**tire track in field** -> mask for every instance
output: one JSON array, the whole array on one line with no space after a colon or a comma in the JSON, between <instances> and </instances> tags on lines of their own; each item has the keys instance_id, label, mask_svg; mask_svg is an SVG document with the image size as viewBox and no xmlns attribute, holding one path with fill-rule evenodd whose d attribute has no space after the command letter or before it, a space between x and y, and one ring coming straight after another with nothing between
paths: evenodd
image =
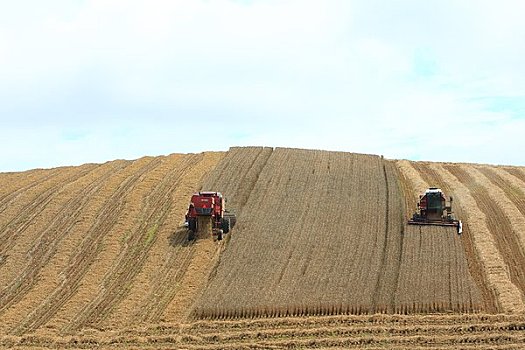
<instances>
[{"instance_id":1,"label":"tire track in field","mask_svg":"<svg viewBox=\"0 0 525 350\"><path fill-rule=\"evenodd\" d=\"M495 294L495 289L500 288L500 281L496 281L496 277L490 275L490 271L486 270L485 266L494 265L487 263L487 258L483 255L485 251L483 248L485 244L492 245L485 239L476 241L475 237L483 234L483 231L477 232L473 232L469 226L469 220L470 212L467 214L467 208L463 209L463 203L464 199L457 195L455 195L456 201L453 209L457 218L463 220L463 231L461 238L466 255L470 273L481 292L484 304L484 310L487 312L501 312L497 295ZM446 179L453 180L449 178L445 179L446 174L437 171L431 163L412 162L408 163L417 171L425 183L429 186L434 186L443 189L447 195L456 194L451 183ZM449 177L455 178L450 173ZM468 197L464 200L468 203ZM475 208L470 208L471 212Z\"/></svg>"},{"instance_id":2,"label":"tire track in field","mask_svg":"<svg viewBox=\"0 0 525 350\"><path fill-rule=\"evenodd\" d=\"M139 322L158 322L164 311L176 294L192 260L196 252L194 242L188 242L188 238L187 228L183 227L175 232L170 239L170 243L174 248L170 253L165 262L161 267L157 278L155 281L156 290L151 290L142 306L140 306L135 314L134 319Z\"/></svg>"},{"instance_id":3,"label":"tire track in field","mask_svg":"<svg viewBox=\"0 0 525 350\"><path fill-rule=\"evenodd\" d=\"M394 164L382 158L383 172L386 189L385 216L386 218L384 243L383 248L382 259L374 292L373 303L376 312L381 313L392 313L396 311L395 297L401 266L404 236L404 209L402 203L402 191L398 180L399 174Z\"/></svg>"},{"instance_id":4,"label":"tire track in field","mask_svg":"<svg viewBox=\"0 0 525 350\"><path fill-rule=\"evenodd\" d=\"M521 181L525 183L525 174L524 169L523 167L517 168L519 167L515 167L509 168L511 167L505 167L504 170L510 174L521 180Z\"/></svg>"},{"instance_id":5,"label":"tire track in field","mask_svg":"<svg viewBox=\"0 0 525 350\"><path fill-rule=\"evenodd\" d=\"M25 187L38 180L45 177L51 173L59 171L59 168L52 168L48 169L36 169L17 172L0 172L0 182L3 184L0 187L0 204L2 199L8 196L14 192Z\"/></svg>"},{"instance_id":6,"label":"tire track in field","mask_svg":"<svg viewBox=\"0 0 525 350\"><path fill-rule=\"evenodd\" d=\"M508 268L510 273L511 281L521 290L522 296L525 291L525 256L522 250L520 249L521 245L518 238L514 232L513 227L511 222L502 209L493 201L489 192L481 185L476 180L469 172L458 165L445 165L444 167L449 171L468 188L472 196L475 200L478 206L485 215L487 225Z\"/></svg>"},{"instance_id":7,"label":"tire track in field","mask_svg":"<svg viewBox=\"0 0 525 350\"><path fill-rule=\"evenodd\" d=\"M187 241L187 229L181 226L190 196L201 188L203 176L214 169L225 153L207 152L197 161L185 170L171 196L172 205L157 235L159 239L152 245L145 263L135 278L126 299L119 304L101 326L119 323L123 327L136 324L141 318L137 315L148 309L151 317L179 321L185 318L194 297L198 292L201 284L205 283L209 270L213 264L208 253L217 251L222 244L213 240L211 236L205 239L201 234L199 239L191 243ZM182 240L176 243L177 237ZM172 262L166 265L167 259ZM180 245L186 246L181 249Z\"/></svg>"},{"instance_id":8,"label":"tire track in field","mask_svg":"<svg viewBox=\"0 0 525 350\"><path fill-rule=\"evenodd\" d=\"M46 172L39 177L37 174L33 175L38 178L29 177L23 176L23 173L19 174L17 178L23 178L15 182L18 188L10 191L4 195L0 197L0 215L4 212L9 205L11 203L23 193L33 188L38 187L45 182L61 173L64 169L56 168ZM19 183L22 182L22 184Z\"/></svg>"},{"instance_id":9,"label":"tire track in field","mask_svg":"<svg viewBox=\"0 0 525 350\"><path fill-rule=\"evenodd\" d=\"M69 264L61 274L63 278L62 282L42 304L23 320L20 324L12 333L20 335L38 328L50 320L57 312L78 290L80 284L102 248L102 239L106 233L113 229L124 209L124 205L129 194L137 183L148 173L157 167L160 163L161 158L154 158L129 176L119 185L100 210L96 216L93 224L89 229L80 245L69 260ZM122 170L129 169L130 165Z\"/></svg>"},{"instance_id":10,"label":"tire track in field","mask_svg":"<svg viewBox=\"0 0 525 350\"><path fill-rule=\"evenodd\" d=\"M89 324L97 324L105 320L116 306L128 293L135 277L140 271L147 257L150 248L154 241L156 233L161 227L172 206L171 195L188 170L194 164L202 160L203 154L198 155L188 155L181 161L179 165L162 178L144 201L142 211L143 215L129 238L128 244L105 277L98 295L64 328L64 332L69 333L79 329Z\"/></svg>"},{"instance_id":11,"label":"tire track in field","mask_svg":"<svg viewBox=\"0 0 525 350\"><path fill-rule=\"evenodd\" d=\"M157 270L151 281L152 287L147 295L136 309L134 320L142 322L156 322L161 318L168 306L173 300L175 296L181 293L181 289L185 288L184 279L187 278L188 270L196 258L201 241L209 238L202 238L197 241L188 242L188 229L185 227L179 227L169 238L171 248L158 272ZM195 165L193 172L200 172L208 170L198 169L200 167ZM189 198L190 192L183 197ZM187 305L188 310L191 305ZM198 276L193 277L198 279Z\"/></svg>"},{"instance_id":12,"label":"tire track in field","mask_svg":"<svg viewBox=\"0 0 525 350\"><path fill-rule=\"evenodd\" d=\"M184 217L190 196L197 191L202 188L204 177L213 171L224 157L226 153L210 152L204 154L202 160L188 168L172 195L174 205L171 209L163 227L158 236L167 238L167 242L163 240L157 242L152 248L144 267L137 276L134 286L127 298L105 323L111 323L115 316L126 310L133 310L126 314L125 324L130 325L139 322L152 322L166 319L179 321L185 317L193 301L193 297L198 293L200 284L205 283L213 262L214 253L222 247L224 242L214 241L211 237L205 238L201 236L196 241L188 242L188 229L180 224ZM143 286L137 289L137 285Z\"/></svg>"},{"instance_id":13,"label":"tire track in field","mask_svg":"<svg viewBox=\"0 0 525 350\"><path fill-rule=\"evenodd\" d=\"M50 210L55 210L53 203L62 195L62 189L97 168L98 166L91 164L78 167L73 167L64 169L53 179L43 183L38 187L29 189L10 202L8 208L0 217L0 291L7 287L10 282L17 277L20 261L25 261L25 255L33 243L33 234L30 229L44 214Z\"/></svg>"},{"instance_id":14,"label":"tire track in field","mask_svg":"<svg viewBox=\"0 0 525 350\"><path fill-rule=\"evenodd\" d=\"M37 194L36 197L30 197L22 204L22 208L18 212L16 216L7 223L0 230L0 256L7 256L11 248L20 236L31 224L34 220L64 187L85 176L92 171L100 166L98 165L90 165L86 167L72 168L66 173L60 173L56 178L54 184ZM31 190L32 186L25 191Z\"/></svg>"},{"instance_id":15,"label":"tire track in field","mask_svg":"<svg viewBox=\"0 0 525 350\"><path fill-rule=\"evenodd\" d=\"M391 203L389 180L387 174L386 165L383 156L381 159L382 171L384 179L385 190L386 196L384 206L385 223L384 228L384 235L380 249L381 253L380 263L372 299L372 307L374 308L374 312L378 313L385 312L394 305L386 305L382 303L379 306L379 299L384 292L388 292L389 288L391 292L395 291L395 286L390 286L386 291L380 290L382 281L392 274L400 273L397 271L387 273L387 267L386 263L387 259L387 249L390 225L391 221L390 214L390 201ZM394 270L397 268L394 265Z\"/></svg>"},{"instance_id":16,"label":"tire track in field","mask_svg":"<svg viewBox=\"0 0 525 350\"><path fill-rule=\"evenodd\" d=\"M28 176L28 172L20 173L13 173L11 182L2 185L5 194L0 197L0 217L4 217L0 221L0 238L4 237L3 231L7 228L9 224L20 215L16 208L15 201L23 206L23 196L33 189L42 186L48 180L65 172L66 170L62 168L58 168L48 171L42 171L37 174L31 174L34 176ZM0 269L7 261L8 257L7 253L8 249L2 249L0 244ZM7 235L11 240L10 245L18 239L18 235ZM0 240L5 242L7 246L6 240ZM15 185L10 184L14 181ZM11 215L12 219L8 220ZM1 282L0 286L4 284Z\"/></svg>"},{"instance_id":17,"label":"tire track in field","mask_svg":"<svg viewBox=\"0 0 525 350\"><path fill-rule=\"evenodd\" d=\"M45 267L56 251L58 245L76 223L84 207L91 198L99 189L106 180L112 175L115 168L119 169L125 166L122 162L117 164L109 164L101 167L97 167L92 171L71 184L73 186L75 182L80 181L85 177L92 177L86 186L75 192L67 202L63 206L59 213L41 234L31 248L28 254L29 258L26 266L22 268L16 279L9 284L5 289L0 292L0 315L23 298L35 285L40 271ZM101 171L104 170L100 176L93 175L98 171Z\"/></svg>"}]
</instances>

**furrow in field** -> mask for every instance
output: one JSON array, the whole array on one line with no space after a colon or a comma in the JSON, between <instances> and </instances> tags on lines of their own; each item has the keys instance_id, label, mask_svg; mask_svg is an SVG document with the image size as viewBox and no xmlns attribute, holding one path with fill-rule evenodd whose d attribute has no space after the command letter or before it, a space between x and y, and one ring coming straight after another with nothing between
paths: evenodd
<instances>
[{"instance_id":1,"label":"furrow in field","mask_svg":"<svg viewBox=\"0 0 525 350\"><path fill-rule=\"evenodd\" d=\"M263 349L274 348L278 349L293 348L318 348L343 347L349 349L360 349L378 346L390 348L395 346L400 347L411 347L415 345L425 345L445 347L458 346L463 347L470 344L477 347L481 344L492 345L521 345L525 344L525 337L519 334L510 335L499 333L483 333L485 334L463 335L444 335L440 336L428 335L406 336L393 336L387 335L374 337L367 335L355 337L356 336L328 336L308 338L290 339L275 339L261 340L256 342L250 341L241 341L229 344L224 344L218 343L211 345L204 346L198 345L194 348L207 349L237 349L241 348L250 349ZM188 346L189 349L193 348Z\"/></svg>"},{"instance_id":2,"label":"furrow in field","mask_svg":"<svg viewBox=\"0 0 525 350\"><path fill-rule=\"evenodd\" d=\"M124 208L124 203L129 193L140 179L144 177L147 173L159 165L159 160L142 159L134 162L119 171L115 171L99 196L103 206L95 210L89 210L97 214L89 222L89 226L82 233L79 244L69 257L67 265L60 274L61 278L60 282L41 304L32 311L15 330L16 334L32 331L45 324L78 290L79 286L101 249L103 235L114 227Z\"/></svg>"},{"instance_id":3,"label":"furrow in field","mask_svg":"<svg viewBox=\"0 0 525 350\"><path fill-rule=\"evenodd\" d=\"M80 337L94 337L102 339L118 337L127 338L152 336L156 337L178 335L183 333L203 337L213 334L232 334L241 337L243 333L254 334L258 332L277 333L294 329L300 329L306 331L323 328L328 330L345 328L352 332L361 333L368 333L371 328L382 327L389 329L406 329L406 333L413 333L420 329L442 329L453 326L458 332L469 333L498 330L521 331L525 330L525 318L521 315L499 314L495 315L483 314L439 314L417 315L381 314L372 315L352 315L293 317L250 319L241 319L225 321L199 321L187 324L177 322L173 323L147 324L143 325L137 324L132 328L127 328L107 330L96 330L92 329L80 331L76 334L57 338ZM31 335L26 337L36 336L41 337L45 334Z\"/></svg>"},{"instance_id":4,"label":"furrow in field","mask_svg":"<svg viewBox=\"0 0 525 350\"><path fill-rule=\"evenodd\" d=\"M420 326L429 326L476 325L508 323L510 325L521 325L525 320L523 315L491 314L441 314L419 315L381 314L373 315L348 315L304 317L263 318L257 319L244 319L224 321L198 321L185 326L188 333L198 333L205 334L235 331L241 332L271 330L294 328L308 329L322 327L328 328L344 326L361 329L366 329L371 326L380 325L391 327ZM177 328L181 325L159 324L161 325L149 327L141 331L137 330L130 333L139 336L151 334L173 334L173 328Z\"/></svg>"}]
</instances>

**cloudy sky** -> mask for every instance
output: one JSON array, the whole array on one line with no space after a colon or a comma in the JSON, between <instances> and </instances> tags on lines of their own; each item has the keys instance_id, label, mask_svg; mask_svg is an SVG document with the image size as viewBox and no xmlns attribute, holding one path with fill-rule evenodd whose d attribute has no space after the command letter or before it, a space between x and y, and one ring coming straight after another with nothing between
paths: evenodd
<instances>
[{"instance_id":1,"label":"cloudy sky","mask_svg":"<svg viewBox=\"0 0 525 350\"><path fill-rule=\"evenodd\" d=\"M525 3L521 0L414 0L398 1L358 0L31 0L0 1L0 172L105 161L119 158L132 159L140 156L209 150L225 150L234 145L259 145L309 148L380 154L390 158L457 161L525 165Z\"/></svg>"}]
</instances>

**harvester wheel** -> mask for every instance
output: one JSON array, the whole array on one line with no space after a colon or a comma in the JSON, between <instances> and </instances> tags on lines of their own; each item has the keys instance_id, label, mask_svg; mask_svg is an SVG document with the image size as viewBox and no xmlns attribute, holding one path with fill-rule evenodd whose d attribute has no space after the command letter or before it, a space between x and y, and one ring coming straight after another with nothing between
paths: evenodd
<instances>
[{"instance_id":1,"label":"harvester wheel","mask_svg":"<svg viewBox=\"0 0 525 350\"><path fill-rule=\"evenodd\" d=\"M195 239L195 234L194 232L190 230L188 234L188 241L191 241Z\"/></svg>"},{"instance_id":2,"label":"harvester wheel","mask_svg":"<svg viewBox=\"0 0 525 350\"><path fill-rule=\"evenodd\" d=\"M230 219L228 218L223 218L222 223L222 229L224 233L229 233L230 229Z\"/></svg>"},{"instance_id":3,"label":"harvester wheel","mask_svg":"<svg viewBox=\"0 0 525 350\"><path fill-rule=\"evenodd\" d=\"M193 232L193 233L197 232L197 223L196 219L192 218L194 219L189 220L188 222L188 226L189 230Z\"/></svg>"},{"instance_id":4,"label":"harvester wheel","mask_svg":"<svg viewBox=\"0 0 525 350\"><path fill-rule=\"evenodd\" d=\"M229 220L229 229L232 230L236 223L236 217L234 213L230 212L225 212L223 218Z\"/></svg>"}]
</instances>

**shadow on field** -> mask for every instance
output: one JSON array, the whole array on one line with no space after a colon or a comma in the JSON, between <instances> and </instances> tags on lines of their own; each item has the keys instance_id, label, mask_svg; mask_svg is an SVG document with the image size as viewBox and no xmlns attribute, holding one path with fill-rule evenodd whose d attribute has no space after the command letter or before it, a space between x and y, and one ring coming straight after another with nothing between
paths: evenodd
<instances>
[{"instance_id":1,"label":"shadow on field","mask_svg":"<svg viewBox=\"0 0 525 350\"><path fill-rule=\"evenodd\" d=\"M188 235L189 231L187 227L183 226L179 226L176 231L171 234L168 238L168 243L169 241L170 246L174 247L183 246L181 247L186 247L191 245L195 242L193 241L189 241L188 239Z\"/></svg>"}]
</instances>

